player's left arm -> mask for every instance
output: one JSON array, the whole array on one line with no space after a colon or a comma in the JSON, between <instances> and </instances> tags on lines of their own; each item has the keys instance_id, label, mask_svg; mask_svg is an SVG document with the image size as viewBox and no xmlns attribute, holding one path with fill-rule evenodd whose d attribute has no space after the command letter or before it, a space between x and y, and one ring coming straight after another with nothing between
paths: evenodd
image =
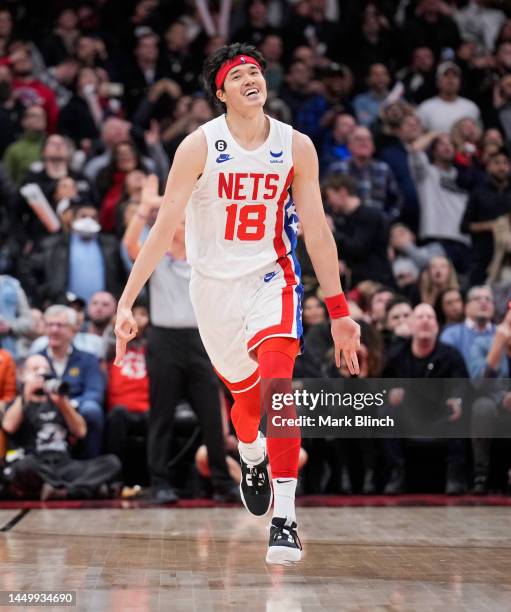
<instances>
[{"instance_id":1,"label":"player's left arm","mask_svg":"<svg viewBox=\"0 0 511 612\"><path fill-rule=\"evenodd\" d=\"M319 182L318 158L312 141L300 132L294 131L293 138L294 177L292 184L292 195L303 230L305 244L321 288L325 297L337 296L342 293L339 271L337 248L335 241L326 219L323 207ZM335 356L337 367L340 367L340 353L343 352L350 373L359 374L357 354L360 344L360 326L348 316L332 319L331 329L335 347Z\"/></svg>"}]
</instances>

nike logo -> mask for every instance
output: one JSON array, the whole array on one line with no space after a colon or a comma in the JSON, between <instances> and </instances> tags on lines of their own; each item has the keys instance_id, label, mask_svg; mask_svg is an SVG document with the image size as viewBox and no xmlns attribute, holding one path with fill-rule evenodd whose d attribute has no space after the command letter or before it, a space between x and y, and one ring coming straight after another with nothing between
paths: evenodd
<instances>
[{"instance_id":1,"label":"nike logo","mask_svg":"<svg viewBox=\"0 0 511 612\"><path fill-rule=\"evenodd\" d=\"M269 272L271 273L267 273L264 277L264 282L269 282L275 275L276 277L277 272Z\"/></svg>"},{"instance_id":2,"label":"nike logo","mask_svg":"<svg viewBox=\"0 0 511 612\"><path fill-rule=\"evenodd\" d=\"M228 154L221 154L217 157L216 162L218 163L222 163L234 159Z\"/></svg>"},{"instance_id":3,"label":"nike logo","mask_svg":"<svg viewBox=\"0 0 511 612\"><path fill-rule=\"evenodd\" d=\"M270 155L274 158L278 158L282 156L283 152L282 150L279 152L275 153L270 150Z\"/></svg>"},{"instance_id":4,"label":"nike logo","mask_svg":"<svg viewBox=\"0 0 511 612\"><path fill-rule=\"evenodd\" d=\"M276 481L278 484L282 484L291 482L292 480L293 479L285 480L281 480L277 479Z\"/></svg>"}]
</instances>

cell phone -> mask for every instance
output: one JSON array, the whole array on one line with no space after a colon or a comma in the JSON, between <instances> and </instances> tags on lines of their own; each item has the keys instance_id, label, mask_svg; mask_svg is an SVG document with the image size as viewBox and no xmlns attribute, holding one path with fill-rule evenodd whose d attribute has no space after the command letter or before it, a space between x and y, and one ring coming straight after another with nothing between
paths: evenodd
<instances>
[{"instance_id":1,"label":"cell phone","mask_svg":"<svg viewBox=\"0 0 511 612\"><path fill-rule=\"evenodd\" d=\"M124 86L122 83L114 82L108 82L110 83L105 83L101 86L102 92L106 97L122 97L124 93Z\"/></svg>"}]
</instances>

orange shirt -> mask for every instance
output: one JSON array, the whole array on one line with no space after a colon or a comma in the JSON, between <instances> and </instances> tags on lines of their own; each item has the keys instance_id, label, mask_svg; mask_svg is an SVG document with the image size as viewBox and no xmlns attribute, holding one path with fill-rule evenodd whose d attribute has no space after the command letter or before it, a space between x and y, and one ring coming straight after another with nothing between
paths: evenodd
<instances>
[{"instance_id":1,"label":"orange shirt","mask_svg":"<svg viewBox=\"0 0 511 612\"><path fill-rule=\"evenodd\" d=\"M13 358L10 352L0 348L0 401L13 401L16 395L16 366Z\"/></svg>"}]
</instances>

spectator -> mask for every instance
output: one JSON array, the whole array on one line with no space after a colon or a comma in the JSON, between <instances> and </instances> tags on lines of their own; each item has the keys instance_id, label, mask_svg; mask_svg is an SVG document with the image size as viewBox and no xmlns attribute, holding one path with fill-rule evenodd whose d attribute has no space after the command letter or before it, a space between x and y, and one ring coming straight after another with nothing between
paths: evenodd
<instances>
[{"instance_id":1,"label":"spectator","mask_svg":"<svg viewBox=\"0 0 511 612\"><path fill-rule=\"evenodd\" d=\"M99 128L104 117L104 111L99 100L99 80L95 71L90 68L81 68L77 75L74 95L70 100L60 111L58 125L59 132L73 140L77 147L90 148L91 143L99 136Z\"/></svg>"},{"instance_id":2,"label":"spectator","mask_svg":"<svg viewBox=\"0 0 511 612\"><path fill-rule=\"evenodd\" d=\"M434 307L440 327L441 332L448 325L460 323L464 320L464 304L463 297L459 289L448 288L443 290L438 295Z\"/></svg>"},{"instance_id":3,"label":"spectator","mask_svg":"<svg viewBox=\"0 0 511 612\"><path fill-rule=\"evenodd\" d=\"M31 347L39 337L45 337L45 325L42 311L36 308L30 308L31 320L31 325L28 331L25 332L20 338L17 343L17 355L20 360L24 360L30 353L38 352L40 351L30 351ZM46 343L42 348L47 345L47 338Z\"/></svg>"},{"instance_id":4,"label":"spectator","mask_svg":"<svg viewBox=\"0 0 511 612\"><path fill-rule=\"evenodd\" d=\"M31 165L40 159L44 140L46 132L46 115L42 106L36 105L30 105L25 110L21 122L23 133L20 138L8 146L4 153L3 160L6 172L10 179L17 185L21 184Z\"/></svg>"},{"instance_id":5,"label":"spectator","mask_svg":"<svg viewBox=\"0 0 511 612\"><path fill-rule=\"evenodd\" d=\"M24 269L27 285L36 304L53 303L64 300L66 292L71 292L88 302L92 295L99 291L107 291L115 296L120 295L121 287L125 274L119 252L119 245L115 237L100 232L97 209L89 202L79 202L73 206L73 215L72 230L70 234L58 234L46 238L25 263Z\"/></svg>"},{"instance_id":6,"label":"spectator","mask_svg":"<svg viewBox=\"0 0 511 612\"><path fill-rule=\"evenodd\" d=\"M419 270L426 268L432 258L438 256L445 256L445 251L441 244L437 242L431 242L419 247L416 242L416 238L413 232L407 227L400 223L392 225L390 232L390 245L398 254L411 260Z\"/></svg>"},{"instance_id":7,"label":"spectator","mask_svg":"<svg viewBox=\"0 0 511 612\"><path fill-rule=\"evenodd\" d=\"M268 0L250 0L245 3L246 9L246 22L241 28L237 30L231 38L233 42L238 41L243 41L251 44L257 47L261 44L266 36L273 33L273 29L270 24L268 18Z\"/></svg>"},{"instance_id":8,"label":"spectator","mask_svg":"<svg viewBox=\"0 0 511 612\"><path fill-rule=\"evenodd\" d=\"M304 334L312 326L321 324L327 322L326 308L323 302L315 295L310 295L304 298L302 307L303 313L303 322Z\"/></svg>"},{"instance_id":9,"label":"spectator","mask_svg":"<svg viewBox=\"0 0 511 612\"><path fill-rule=\"evenodd\" d=\"M504 12L488 6L486 0L469 0L468 4L464 7L455 11L454 16L463 39L475 42L479 51L492 52L498 35L505 21L506 17Z\"/></svg>"},{"instance_id":10,"label":"spectator","mask_svg":"<svg viewBox=\"0 0 511 612\"><path fill-rule=\"evenodd\" d=\"M384 355L387 356L392 352L411 336L412 330L411 331L410 321L412 313L412 307L409 301L403 296L397 295L386 304L385 311L385 326L382 332L382 336L384 343Z\"/></svg>"},{"instance_id":11,"label":"spectator","mask_svg":"<svg viewBox=\"0 0 511 612\"><path fill-rule=\"evenodd\" d=\"M184 225L176 233L168 253L152 275L149 285L151 326L148 330L148 344L147 363L150 385L150 406L148 432L148 462L154 501L158 503L172 503L178 501L178 495L170 483L167 468L173 441L172 429L175 408L184 395L188 397L201 425L202 433L207 447L215 496L223 500L238 500L239 491L230 478L225 459L225 449L222 428L218 389L215 375L201 341L189 295L189 286L191 269L185 258ZM127 229L123 241L132 260L138 255L144 235L144 227L149 219L149 211L160 204L157 179L155 175L148 177L144 186L139 213L133 216Z\"/></svg>"},{"instance_id":12,"label":"spectator","mask_svg":"<svg viewBox=\"0 0 511 612\"><path fill-rule=\"evenodd\" d=\"M374 208L364 205L356 194L356 185L353 179L349 176L334 174L327 179L324 189L326 197L326 207L331 215L329 219L334 236L337 243L339 256L349 268L351 286L367 279L390 285L394 283L391 267L387 257L388 243L388 230L383 213Z\"/></svg>"},{"instance_id":13,"label":"spectator","mask_svg":"<svg viewBox=\"0 0 511 612\"><path fill-rule=\"evenodd\" d=\"M386 315L386 309L387 305L395 296L392 290L381 285L377 290L373 292L369 300L369 304L368 313L371 323L378 331L382 331L385 327Z\"/></svg>"},{"instance_id":14,"label":"spectator","mask_svg":"<svg viewBox=\"0 0 511 612\"><path fill-rule=\"evenodd\" d=\"M142 160L134 144L128 140L120 143L113 148L111 160L108 166L102 169L98 174L96 185L97 190L101 199L100 216L100 222L103 230L107 232L112 232L115 228L116 208L120 201L124 187L126 176L135 169L141 170L145 170Z\"/></svg>"},{"instance_id":15,"label":"spectator","mask_svg":"<svg viewBox=\"0 0 511 612\"><path fill-rule=\"evenodd\" d=\"M8 67L0 64L0 156L3 157L8 146L12 143L19 137L21 129L21 119L24 112L25 108L14 94L12 87L12 76ZM2 17L2 13L0 11L0 21Z\"/></svg>"},{"instance_id":16,"label":"spectator","mask_svg":"<svg viewBox=\"0 0 511 612\"><path fill-rule=\"evenodd\" d=\"M457 350L438 340L438 324L433 308L427 304L420 304L414 308L410 323L412 335L389 360L383 373L383 377L404 379L409 378L467 378L467 373L463 359ZM462 415L462 402L458 396L450 397L443 403L440 397L433 400L429 394L426 406L420 392L414 393L412 388L408 387L406 392L401 388L392 389L389 393L389 414L397 410L401 413L407 410L407 404L413 407L416 418L423 418L427 427L437 419L443 420L455 436L457 424ZM447 476L445 490L447 495L458 495L466 491L465 456L464 447L462 438L448 438L447 453ZM384 489L384 494L398 494L404 491L405 483L405 453L402 439L396 438L391 440L386 440L384 448L387 463L391 468L391 476Z\"/></svg>"},{"instance_id":17,"label":"spectator","mask_svg":"<svg viewBox=\"0 0 511 612\"><path fill-rule=\"evenodd\" d=\"M357 95L353 101L353 105L358 123L363 126L368 127L372 125L378 118L382 105L389 93L390 77L387 67L381 63L374 63L369 68L367 80L368 90L364 93Z\"/></svg>"},{"instance_id":18,"label":"spectator","mask_svg":"<svg viewBox=\"0 0 511 612\"><path fill-rule=\"evenodd\" d=\"M138 36L135 44L133 58L123 79L125 87L125 106L129 116L138 106L150 87L159 80L170 76L170 71L168 67L160 57L158 35L148 30L147 32Z\"/></svg>"},{"instance_id":19,"label":"spectator","mask_svg":"<svg viewBox=\"0 0 511 612\"><path fill-rule=\"evenodd\" d=\"M439 255L432 257L429 263L422 273L420 281L420 296L422 302L433 306L440 292L446 289L458 289L459 285L455 269L450 261L447 257Z\"/></svg>"},{"instance_id":20,"label":"spectator","mask_svg":"<svg viewBox=\"0 0 511 612\"><path fill-rule=\"evenodd\" d=\"M2 429L19 442L23 453L21 457L8 466L4 473L8 481L18 494L31 497L38 496L43 500L52 499L87 499L110 494L110 488L120 475L121 467L118 457L107 455L82 461L71 459L68 437L72 436L82 440L87 434L87 424L65 392L58 394L47 390L44 377L51 373L50 363L43 355L36 355L28 358L23 369L23 391L10 406L2 419Z\"/></svg>"},{"instance_id":21,"label":"spectator","mask_svg":"<svg viewBox=\"0 0 511 612\"><path fill-rule=\"evenodd\" d=\"M164 35L165 47L163 52L165 60L170 69L171 78L178 83L185 93L193 93L197 88L197 60L191 48L190 37L185 22L181 20L176 20L170 24Z\"/></svg>"},{"instance_id":22,"label":"spectator","mask_svg":"<svg viewBox=\"0 0 511 612\"><path fill-rule=\"evenodd\" d=\"M105 383L97 358L91 354L77 349L72 344L76 329L77 316L74 310L66 306L54 305L46 310L44 315L48 338L48 347L40 353L47 358L53 375L69 385L69 397L72 402L72 407L85 419L87 431L84 444L84 458L92 458L100 456L104 423L103 406Z\"/></svg>"},{"instance_id":23,"label":"spectator","mask_svg":"<svg viewBox=\"0 0 511 612\"><path fill-rule=\"evenodd\" d=\"M431 48L424 46L418 46L413 49L411 62L410 66L402 68L396 75L397 80L403 83L406 99L415 104L419 104L425 100L434 96L436 91L435 84L434 67L435 59Z\"/></svg>"},{"instance_id":24,"label":"spectator","mask_svg":"<svg viewBox=\"0 0 511 612\"><path fill-rule=\"evenodd\" d=\"M492 322L494 314L494 300L491 288L486 286L473 286L467 293L465 308L465 318L464 322L452 325L444 329L440 337L441 341L456 348L464 358L466 366L471 378L481 378L484 374L484 366L474 356L473 349L476 338L485 338L490 342L495 336L495 326Z\"/></svg>"},{"instance_id":25,"label":"spectator","mask_svg":"<svg viewBox=\"0 0 511 612\"><path fill-rule=\"evenodd\" d=\"M394 175L403 199L403 205L400 217L403 223L409 227L412 231L417 232L419 219L419 205L417 192L415 184L411 174L409 160L409 148L413 142L419 138L422 132L422 127L418 118L415 114L407 114L402 117L396 132L397 138L391 143L384 147L379 156L381 160L388 164Z\"/></svg>"},{"instance_id":26,"label":"spectator","mask_svg":"<svg viewBox=\"0 0 511 612\"><path fill-rule=\"evenodd\" d=\"M120 458L122 466L126 468L129 445L128 437L134 435L147 436L147 431L149 403L149 379L147 371L146 358L147 345L146 334L149 318L147 307L141 303L134 306L133 313L138 329L136 338L130 343L121 367L116 367L110 362L108 370L107 405L108 410L107 423L107 451ZM127 480L128 474L124 470L124 480Z\"/></svg>"},{"instance_id":27,"label":"spectator","mask_svg":"<svg viewBox=\"0 0 511 612\"><path fill-rule=\"evenodd\" d=\"M471 192L461 224L461 230L471 236L472 242L472 263L470 273L470 285L483 283L490 275L490 268L495 252L495 240L494 235L498 218L511 213L511 193L510 176L511 168L509 158L504 150L501 150L488 157L486 167L487 176L482 184L478 186Z\"/></svg>"},{"instance_id":28,"label":"spectator","mask_svg":"<svg viewBox=\"0 0 511 612\"><path fill-rule=\"evenodd\" d=\"M265 71L265 79L267 83L268 92L272 92L276 94L279 92L283 81L284 71L281 62L283 51L283 42L281 37L275 34L267 34L260 45L260 50L265 58L267 63Z\"/></svg>"},{"instance_id":29,"label":"spectator","mask_svg":"<svg viewBox=\"0 0 511 612\"><path fill-rule=\"evenodd\" d=\"M57 17L55 27L50 36L48 36L42 47L44 58L48 66L53 66L73 55L77 41L80 36L80 32L78 28L78 17L75 11L71 8L66 8L61 11Z\"/></svg>"},{"instance_id":30,"label":"spectator","mask_svg":"<svg viewBox=\"0 0 511 612\"><path fill-rule=\"evenodd\" d=\"M438 0L419 0L416 5L415 12L412 18L405 23L403 30L409 48L414 48L418 46L422 46L431 48L436 58L440 57L442 53L454 53L461 43L460 35L456 23L450 15L446 4Z\"/></svg>"},{"instance_id":31,"label":"spectator","mask_svg":"<svg viewBox=\"0 0 511 612\"><path fill-rule=\"evenodd\" d=\"M457 171L453 164L454 150L447 134L441 134L429 133L418 139L413 145L410 160L412 175L416 182L420 208L420 239L427 241L434 240L442 245L447 255L453 263L457 271L463 273L468 269L470 257L469 238L461 233L460 226L467 203L467 194L460 189L456 183ZM431 144L431 163L424 151Z\"/></svg>"},{"instance_id":32,"label":"spectator","mask_svg":"<svg viewBox=\"0 0 511 612\"><path fill-rule=\"evenodd\" d=\"M351 159L333 163L328 170L330 174L340 173L350 176L356 181L358 195L365 206L376 208L386 214L388 219L394 219L399 215L402 203L402 198L391 170L385 162L374 160L374 143L370 131L364 127L356 127L348 137L348 146L352 155Z\"/></svg>"},{"instance_id":33,"label":"spectator","mask_svg":"<svg viewBox=\"0 0 511 612\"><path fill-rule=\"evenodd\" d=\"M335 161L343 161L351 157L351 153L347 145L347 141L349 136L356 126L356 122L352 115L345 113L338 113L334 119L332 128L326 134L322 150L322 154L320 158L320 168L321 172L326 171Z\"/></svg>"},{"instance_id":34,"label":"spectator","mask_svg":"<svg viewBox=\"0 0 511 612\"><path fill-rule=\"evenodd\" d=\"M285 103L290 108L294 121L303 107L315 96L311 88L311 84L313 73L311 67L304 62L299 60L294 60L288 68L284 78L284 82L281 89L280 96Z\"/></svg>"},{"instance_id":35,"label":"spectator","mask_svg":"<svg viewBox=\"0 0 511 612\"><path fill-rule=\"evenodd\" d=\"M0 344L1 348L9 351L15 359L18 357L17 348L18 339L30 330L32 323L31 314L26 294L17 279L7 275L0 275Z\"/></svg>"},{"instance_id":36,"label":"spectator","mask_svg":"<svg viewBox=\"0 0 511 612\"><path fill-rule=\"evenodd\" d=\"M58 116L58 108L55 96L52 90L34 76L34 70L31 56L27 47L23 46L17 48L16 52L12 57L12 70L14 78L12 84L17 97L27 106L36 104L42 106L46 113L48 132L51 133L55 132Z\"/></svg>"},{"instance_id":37,"label":"spectator","mask_svg":"<svg viewBox=\"0 0 511 612\"><path fill-rule=\"evenodd\" d=\"M448 132L457 121L467 117L479 122L480 112L477 106L472 101L458 95L461 85L461 71L458 65L451 61L446 61L439 65L436 72L436 78L438 90L438 95L426 100L419 105L417 113L426 131Z\"/></svg>"},{"instance_id":38,"label":"spectator","mask_svg":"<svg viewBox=\"0 0 511 612\"><path fill-rule=\"evenodd\" d=\"M16 365L12 355L10 352L4 349L0 349L0 414L3 415L8 404L13 401L16 395Z\"/></svg>"}]
</instances>

